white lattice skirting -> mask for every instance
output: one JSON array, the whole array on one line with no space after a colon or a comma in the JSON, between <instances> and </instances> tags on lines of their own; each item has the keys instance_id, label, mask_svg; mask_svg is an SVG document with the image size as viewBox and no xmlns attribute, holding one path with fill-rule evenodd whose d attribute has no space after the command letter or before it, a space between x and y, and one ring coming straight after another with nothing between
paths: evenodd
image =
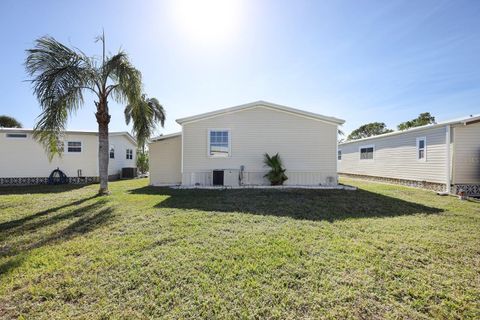
<instances>
[{"instance_id":1,"label":"white lattice skirting","mask_svg":"<svg viewBox=\"0 0 480 320\"><path fill-rule=\"evenodd\" d=\"M464 191L466 195L480 195L480 184L459 184L454 186L454 190L455 194L457 194L461 191Z\"/></svg>"}]
</instances>

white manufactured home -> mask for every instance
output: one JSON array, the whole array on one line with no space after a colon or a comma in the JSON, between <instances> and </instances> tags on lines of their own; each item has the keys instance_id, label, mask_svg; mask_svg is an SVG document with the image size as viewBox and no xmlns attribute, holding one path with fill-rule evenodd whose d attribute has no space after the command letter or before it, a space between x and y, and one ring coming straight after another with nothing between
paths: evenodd
<instances>
[{"instance_id":1,"label":"white manufactured home","mask_svg":"<svg viewBox=\"0 0 480 320\"><path fill-rule=\"evenodd\" d=\"M316 185L337 184L337 163L336 159L338 126L344 123L344 120L304 111L263 101L260 101L176 120L183 127L181 132L156 138L149 144L150 156L150 184L155 185L167 185L202 186L221 185L228 186L251 185L266 185L270 183L263 177L268 170L263 163L265 153L272 155L279 153L288 177L285 185Z\"/></svg>"},{"instance_id":2,"label":"white manufactured home","mask_svg":"<svg viewBox=\"0 0 480 320\"><path fill-rule=\"evenodd\" d=\"M0 145L2 152L0 159L0 185L29 184L46 184L52 171L58 168L66 174L70 183L88 183L98 181L98 133L82 131L65 131L61 140L64 151L61 156L57 155L50 161L44 148L38 141L33 138L33 129L23 129L0 128ZM122 168L131 168L136 166L136 151L137 145L135 139L127 132L112 132L109 136L110 147L109 158L109 176L113 179L119 177Z\"/></svg>"},{"instance_id":3,"label":"white manufactured home","mask_svg":"<svg viewBox=\"0 0 480 320\"><path fill-rule=\"evenodd\" d=\"M349 176L396 183L426 188L451 193L458 193L461 189L468 194L476 195L480 193L480 116L472 116L464 118L410 129L342 143L338 147L338 166L340 174Z\"/></svg>"}]
</instances>

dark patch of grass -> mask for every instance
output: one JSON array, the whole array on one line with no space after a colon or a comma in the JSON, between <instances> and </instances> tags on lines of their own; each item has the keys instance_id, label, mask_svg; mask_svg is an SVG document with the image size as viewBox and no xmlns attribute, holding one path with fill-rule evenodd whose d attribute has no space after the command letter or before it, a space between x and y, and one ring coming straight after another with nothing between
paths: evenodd
<instances>
[{"instance_id":1,"label":"dark patch of grass","mask_svg":"<svg viewBox=\"0 0 480 320\"><path fill-rule=\"evenodd\" d=\"M265 318L274 319L297 318L477 318L480 313L480 206L474 202L460 201L452 197L439 197L431 192L403 187L349 180L344 182L358 186L358 191L298 190L178 190L148 187L145 180L111 182L112 195L96 198L97 185L74 188L54 186L51 193L40 191L46 186L17 188L11 192L0 191L0 318L99 318Z\"/></svg>"},{"instance_id":2,"label":"dark patch of grass","mask_svg":"<svg viewBox=\"0 0 480 320\"><path fill-rule=\"evenodd\" d=\"M376 217L388 217L418 214L436 214L441 213L443 209L403 200L393 197L360 189L356 191L334 190L290 189L279 190L257 189L227 189L223 190L193 189L175 189L149 186L129 191L133 194L161 195L168 198L155 205L159 208L170 208L220 212L239 212L262 215L284 216L299 219L335 221L341 219Z\"/></svg>"},{"instance_id":3,"label":"dark patch of grass","mask_svg":"<svg viewBox=\"0 0 480 320\"><path fill-rule=\"evenodd\" d=\"M45 185L23 186L0 186L0 195L27 194L43 194L62 193L67 192L86 187L86 185L81 184L75 185L77 184L69 184L65 185Z\"/></svg>"}]
</instances>

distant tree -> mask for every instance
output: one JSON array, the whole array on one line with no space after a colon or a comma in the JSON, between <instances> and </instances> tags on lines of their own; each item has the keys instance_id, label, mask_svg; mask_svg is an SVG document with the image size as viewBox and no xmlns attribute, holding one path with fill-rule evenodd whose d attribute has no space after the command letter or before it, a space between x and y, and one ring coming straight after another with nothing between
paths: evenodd
<instances>
[{"instance_id":1,"label":"distant tree","mask_svg":"<svg viewBox=\"0 0 480 320\"><path fill-rule=\"evenodd\" d=\"M344 137L345 135L345 133L340 129L338 129L337 132L338 132L337 137L342 136ZM340 138L338 139L338 143L340 143L344 141L344 138Z\"/></svg>"},{"instance_id":2,"label":"distant tree","mask_svg":"<svg viewBox=\"0 0 480 320\"><path fill-rule=\"evenodd\" d=\"M412 120L401 123L397 126L398 130L404 130L415 127L431 124L435 124L435 117L433 116L428 112L423 112L425 113L420 113L418 117Z\"/></svg>"},{"instance_id":3,"label":"distant tree","mask_svg":"<svg viewBox=\"0 0 480 320\"><path fill-rule=\"evenodd\" d=\"M0 115L0 127L9 128L22 128L22 124L14 118L9 116L4 115Z\"/></svg>"},{"instance_id":4,"label":"distant tree","mask_svg":"<svg viewBox=\"0 0 480 320\"><path fill-rule=\"evenodd\" d=\"M372 122L374 123L369 123L361 126L357 129L351 132L349 136L348 135L347 140L354 140L369 137L386 133L393 132L393 130L387 128L385 123L381 122Z\"/></svg>"},{"instance_id":5,"label":"distant tree","mask_svg":"<svg viewBox=\"0 0 480 320\"><path fill-rule=\"evenodd\" d=\"M137 151L137 156L136 165L139 171L143 174L149 171L149 156L148 151L147 151L143 148L139 148Z\"/></svg>"}]
</instances>

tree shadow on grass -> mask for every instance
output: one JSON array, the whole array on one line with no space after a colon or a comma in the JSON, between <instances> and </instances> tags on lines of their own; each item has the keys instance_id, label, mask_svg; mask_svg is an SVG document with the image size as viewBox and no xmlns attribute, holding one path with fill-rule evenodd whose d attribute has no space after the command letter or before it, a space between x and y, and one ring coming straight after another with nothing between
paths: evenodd
<instances>
[{"instance_id":1,"label":"tree shadow on grass","mask_svg":"<svg viewBox=\"0 0 480 320\"><path fill-rule=\"evenodd\" d=\"M167 196L165 200L158 203L155 207L162 208L191 209L204 211L227 212L240 212L252 214L282 216L300 219L317 221L322 220L331 221L355 218L382 217L389 217L422 214L437 214L443 212L443 209L428 206L360 189L355 191L337 190L287 189L280 190L258 189L228 189L224 190L176 189L149 186L129 191L133 194L146 194Z\"/></svg>"},{"instance_id":2,"label":"tree shadow on grass","mask_svg":"<svg viewBox=\"0 0 480 320\"><path fill-rule=\"evenodd\" d=\"M73 206L78 206L85 202L95 198L99 195L95 195L90 197L77 200L67 204L37 212L37 213L20 218L15 220L11 220L6 222L0 223L0 233L10 230L10 229L18 227L28 222L39 218Z\"/></svg>"},{"instance_id":3,"label":"tree shadow on grass","mask_svg":"<svg viewBox=\"0 0 480 320\"><path fill-rule=\"evenodd\" d=\"M33 214L30 222L25 224L14 224L15 228L11 228L1 236L2 242L8 245L0 248L0 258L6 259L0 266L0 279L8 272L20 266L26 258L31 250L50 245L61 243L91 232L101 227L110 221L113 216L113 211L112 207L106 205L106 200L100 200L94 203L79 207L69 211L52 215L42 219L42 217L68 207L91 199L92 197L76 201L70 204ZM33 233L42 229L50 227L62 221L66 221L71 219L74 221L63 228L48 230L48 236L44 237L37 241L32 241L31 237L21 237L21 235ZM21 242L15 242L9 246L9 240L17 239L19 237Z\"/></svg>"}]
</instances>

